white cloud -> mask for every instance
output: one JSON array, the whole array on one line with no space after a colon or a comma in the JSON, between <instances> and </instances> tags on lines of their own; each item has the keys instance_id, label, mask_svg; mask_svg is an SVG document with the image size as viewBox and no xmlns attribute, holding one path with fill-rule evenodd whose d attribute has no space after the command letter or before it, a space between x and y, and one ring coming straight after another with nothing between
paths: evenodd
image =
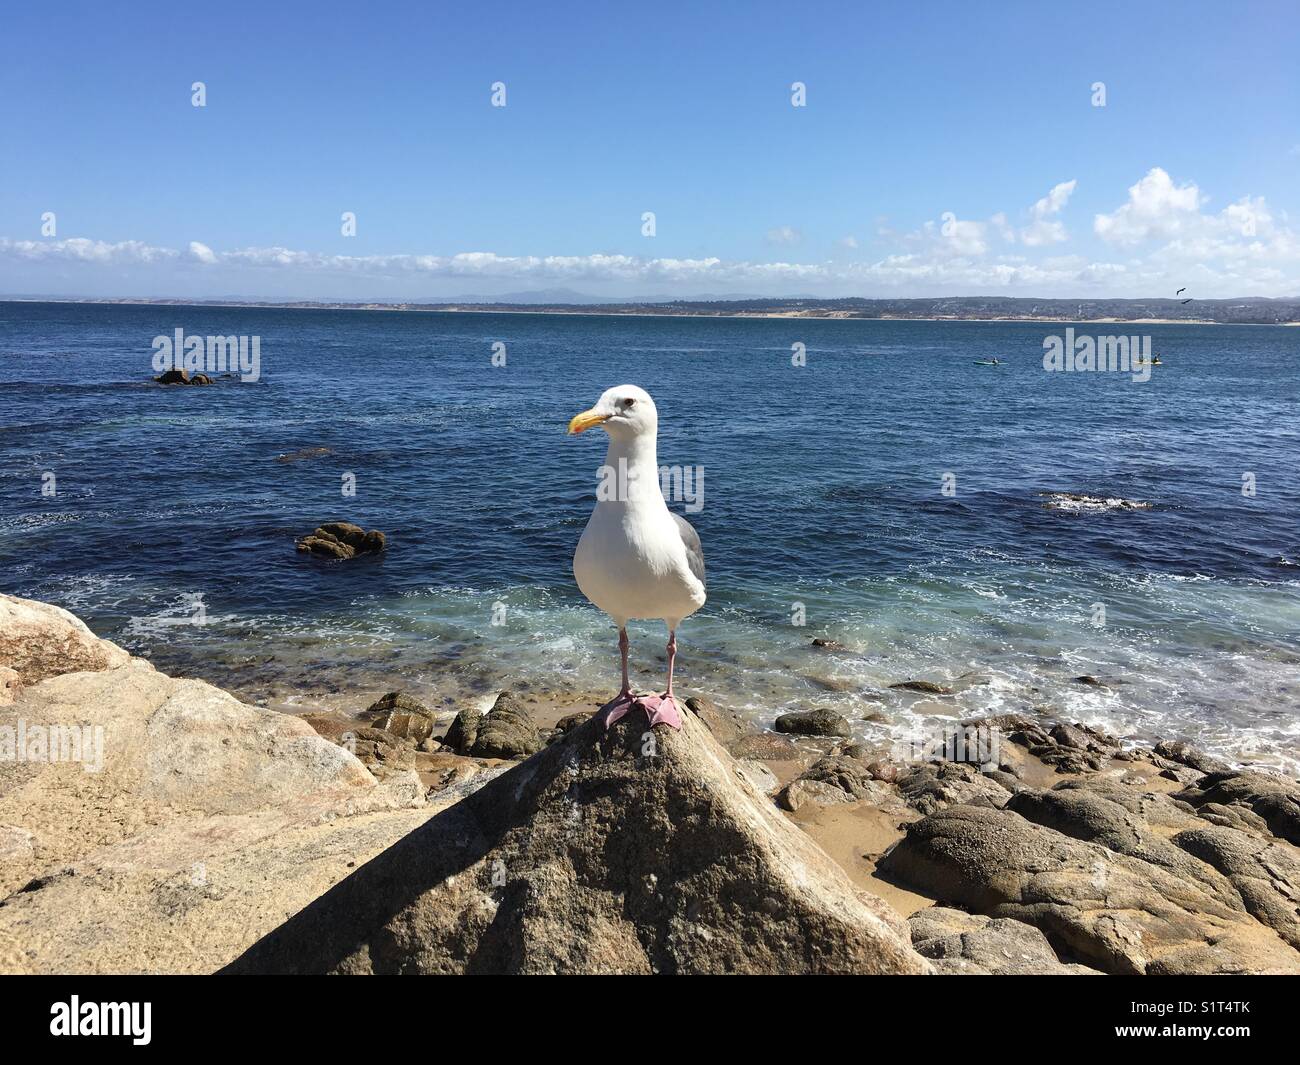
<instances>
[{"instance_id":1,"label":"white cloud","mask_svg":"<svg viewBox=\"0 0 1300 1065\"><path fill-rule=\"evenodd\" d=\"M208 264L216 262L216 258L215 254L209 246L197 241L191 241L189 245L189 253L190 257L199 262Z\"/></svg>"},{"instance_id":2,"label":"white cloud","mask_svg":"<svg viewBox=\"0 0 1300 1065\"><path fill-rule=\"evenodd\" d=\"M857 238L852 235L847 235L842 237L836 242L839 247L850 250L855 250L860 246Z\"/></svg>"},{"instance_id":3,"label":"white cloud","mask_svg":"<svg viewBox=\"0 0 1300 1065\"><path fill-rule=\"evenodd\" d=\"M92 263L145 264L177 258L176 250L151 246L138 241L127 241L111 243L83 238L72 238L60 240L15 241L0 237L0 251L18 259L33 261L59 261Z\"/></svg>"},{"instance_id":4,"label":"white cloud","mask_svg":"<svg viewBox=\"0 0 1300 1065\"><path fill-rule=\"evenodd\" d=\"M1055 218L1067 204L1077 185L1076 179L1056 184L1046 196L1038 200L1030 209L1031 223L1020 231L1020 239L1026 246L1034 247L1063 242L1068 239L1064 224Z\"/></svg>"},{"instance_id":5,"label":"white cloud","mask_svg":"<svg viewBox=\"0 0 1300 1065\"><path fill-rule=\"evenodd\" d=\"M1129 197L1126 203L1110 214L1096 214L1094 221L1094 232L1107 242L1120 245L1133 245L1152 238L1174 238L1184 232L1198 217L1203 200L1199 188L1193 183L1177 186L1167 172L1159 167L1155 167L1128 190Z\"/></svg>"},{"instance_id":6,"label":"white cloud","mask_svg":"<svg viewBox=\"0 0 1300 1065\"><path fill-rule=\"evenodd\" d=\"M1259 197L1244 196L1213 215L1202 210L1205 198L1195 184L1178 185L1157 167L1130 188L1128 201L1111 214L1097 216L1096 229L1123 257L1099 262L1081 254L1046 254L1041 250L1067 241L1060 218L1078 184L1073 180L1059 183L1027 210L1027 225L1018 228L1001 211L982 221L958 218L951 212L904 235L881 224L876 238L894 245L895 252L871 262L849 261L842 254L821 262L758 262L703 258L644 258L628 255L510 256L488 251L467 251L449 255L408 254L351 256L273 246L220 250L193 240L182 251L131 240L114 243L78 238L59 240L0 240L0 266L15 264L0 280L12 292L15 279L26 288L43 266L65 286L73 269L111 289L123 288L122 278L140 279L151 266L157 293L188 285L190 291L379 293L388 296L429 296L431 292L484 291L564 285L609 295L690 294L732 291L787 295L798 291L829 295L918 295L996 291L1035 295L1172 295L1178 287L1192 286L1195 297L1260 295L1289 296L1300 294L1300 236ZM803 239L796 229L784 226L772 232L787 243ZM857 249L857 239L850 236L836 241L838 249ZM1164 238L1140 253L1136 244ZM484 286L456 284L481 279Z\"/></svg>"}]
</instances>

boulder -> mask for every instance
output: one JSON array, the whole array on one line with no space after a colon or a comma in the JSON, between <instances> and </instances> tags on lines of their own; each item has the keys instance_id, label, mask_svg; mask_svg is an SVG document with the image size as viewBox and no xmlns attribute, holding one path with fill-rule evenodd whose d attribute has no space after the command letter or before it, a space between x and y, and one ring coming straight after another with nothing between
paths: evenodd
<instances>
[{"instance_id":1,"label":"boulder","mask_svg":"<svg viewBox=\"0 0 1300 1065\"><path fill-rule=\"evenodd\" d=\"M491 709L479 724L470 752L475 757L507 759L524 758L542 749L543 741L526 708L510 692L501 692Z\"/></svg>"},{"instance_id":2,"label":"boulder","mask_svg":"<svg viewBox=\"0 0 1300 1065\"><path fill-rule=\"evenodd\" d=\"M435 714L413 698L401 692L390 692L372 704L363 714L373 728L384 730L397 737L409 739L419 744L432 736L436 723Z\"/></svg>"},{"instance_id":3,"label":"boulder","mask_svg":"<svg viewBox=\"0 0 1300 1065\"><path fill-rule=\"evenodd\" d=\"M940 973L948 975L1101 975L1097 970L1075 963L1062 963L1041 931L1026 923L1006 918L997 919L940 906L919 910L908 921L913 945L922 956L931 959Z\"/></svg>"},{"instance_id":4,"label":"boulder","mask_svg":"<svg viewBox=\"0 0 1300 1065\"><path fill-rule=\"evenodd\" d=\"M1155 755L1188 767L1202 774L1231 772L1232 768L1229 764L1219 759L1212 757L1189 744L1181 741L1166 740L1158 743L1154 749Z\"/></svg>"},{"instance_id":5,"label":"boulder","mask_svg":"<svg viewBox=\"0 0 1300 1065\"><path fill-rule=\"evenodd\" d=\"M387 544L385 534L376 530L368 532L355 524L344 522L332 522L321 525L312 533L296 541L296 549L300 552L342 560L350 559L360 555L382 552Z\"/></svg>"},{"instance_id":6,"label":"boulder","mask_svg":"<svg viewBox=\"0 0 1300 1065\"><path fill-rule=\"evenodd\" d=\"M844 717L828 709L821 708L812 710L787 713L777 717L774 724L775 730L782 733L806 736L825 736L848 737L851 733L849 723Z\"/></svg>"},{"instance_id":7,"label":"boulder","mask_svg":"<svg viewBox=\"0 0 1300 1065\"><path fill-rule=\"evenodd\" d=\"M797 761L802 757L799 748L791 741L772 733L761 733L743 736L728 746L730 753L738 759L749 759L767 761Z\"/></svg>"},{"instance_id":8,"label":"boulder","mask_svg":"<svg viewBox=\"0 0 1300 1065\"><path fill-rule=\"evenodd\" d=\"M157 382L165 385L180 384L190 384L191 379L188 371L184 369L170 369L165 371L160 375L153 379Z\"/></svg>"},{"instance_id":9,"label":"boulder","mask_svg":"<svg viewBox=\"0 0 1300 1065\"><path fill-rule=\"evenodd\" d=\"M921 765L897 771L895 777L900 794L912 808L923 814L929 814L952 805L969 804L992 807L1002 807L1008 800L1011 794L1001 783L967 763L941 762Z\"/></svg>"},{"instance_id":10,"label":"boulder","mask_svg":"<svg viewBox=\"0 0 1300 1065\"><path fill-rule=\"evenodd\" d=\"M1173 837L1173 844L1211 866L1229 880L1252 916L1275 931L1294 948L1300 951L1300 854L1286 843L1260 838L1232 828L1216 826L1187 829Z\"/></svg>"},{"instance_id":11,"label":"boulder","mask_svg":"<svg viewBox=\"0 0 1300 1065\"><path fill-rule=\"evenodd\" d=\"M203 682L171 678L100 640L64 611L0 595L0 611L23 626L24 646L4 627L8 654L28 676L50 675L23 686L12 705L0 706L0 745L14 743L14 756L0 761L0 973L211 972L344 876L351 866L383 850L433 813L416 774L394 772L381 784L347 750L316 734L307 720L248 705ZM57 734L59 758L48 758Z\"/></svg>"},{"instance_id":12,"label":"boulder","mask_svg":"<svg viewBox=\"0 0 1300 1065\"><path fill-rule=\"evenodd\" d=\"M47 678L70 672L98 671L126 664L130 656L123 650L109 641L97 638L81 620L61 608L41 602L0 594L0 668L12 670L17 679L5 674L5 689L12 691L17 687L35 684Z\"/></svg>"},{"instance_id":13,"label":"boulder","mask_svg":"<svg viewBox=\"0 0 1300 1065\"><path fill-rule=\"evenodd\" d=\"M749 782L694 714L686 714L680 733L663 726L648 731L644 716L633 712L607 731L599 720L587 722L423 825L259 941L225 970L236 973L924 973L930 966L911 949L904 925L883 902L862 892L800 829L786 821Z\"/></svg>"},{"instance_id":14,"label":"boulder","mask_svg":"<svg viewBox=\"0 0 1300 1065\"><path fill-rule=\"evenodd\" d=\"M1195 785L1178 793L1176 797L1195 807L1205 808L1208 803L1220 817L1251 814L1265 825L1270 833L1300 847L1300 785L1288 778L1269 773L1243 772L1209 773Z\"/></svg>"},{"instance_id":15,"label":"boulder","mask_svg":"<svg viewBox=\"0 0 1300 1065\"><path fill-rule=\"evenodd\" d=\"M685 706L692 712L706 725L717 740L725 746L729 745L739 739L743 734L743 728L733 715L720 709L709 698L702 696L693 696L686 699Z\"/></svg>"},{"instance_id":16,"label":"boulder","mask_svg":"<svg viewBox=\"0 0 1300 1065\"><path fill-rule=\"evenodd\" d=\"M875 780L864 763L851 758L829 756L821 759L783 789L778 796L778 804L792 812L808 801L828 805L872 799L885 803L894 797L889 788Z\"/></svg>"},{"instance_id":17,"label":"boulder","mask_svg":"<svg viewBox=\"0 0 1300 1065\"><path fill-rule=\"evenodd\" d=\"M467 707L457 713L442 740L443 746L459 754L469 754L474 744L484 716L477 707Z\"/></svg>"},{"instance_id":18,"label":"boulder","mask_svg":"<svg viewBox=\"0 0 1300 1065\"><path fill-rule=\"evenodd\" d=\"M878 863L881 874L911 889L993 918L1008 917L1039 927L1057 951L1112 974L1300 973L1300 956L1273 932L1204 888L1149 862L1069 837L1008 810L962 805L939 811L907 827L905 837Z\"/></svg>"}]
</instances>

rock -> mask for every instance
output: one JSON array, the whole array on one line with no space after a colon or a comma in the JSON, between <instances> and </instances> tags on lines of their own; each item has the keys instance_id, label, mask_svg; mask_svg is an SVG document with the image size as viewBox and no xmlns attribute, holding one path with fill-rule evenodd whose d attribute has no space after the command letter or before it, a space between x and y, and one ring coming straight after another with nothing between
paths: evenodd
<instances>
[{"instance_id":1,"label":"rock","mask_svg":"<svg viewBox=\"0 0 1300 1065\"><path fill-rule=\"evenodd\" d=\"M1214 758L1185 742L1166 740L1157 744L1154 749L1155 754L1195 770L1202 774L1232 772L1232 767L1221 759Z\"/></svg>"},{"instance_id":2,"label":"rock","mask_svg":"<svg viewBox=\"0 0 1300 1065\"><path fill-rule=\"evenodd\" d=\"M444 746L460 754L468 754L474 745L484 715L477 708L467 707L459 712L453 720L442 740Z\"/></svg>"},{"instance_id":3,"label":"rock","mask_svg":"<svg viewBox=\"0 0 1300 1065\"><path fill-rule=\"evenodd\" d=\"M0 594L0 667L13 671L20 686L33 685L47 678L70 672L98 671L126 664L130 656L115 644L95 637L86 625L69 612L48 604ZM5 688L13 692L15 681L6 672Z\"/></svg>"},{"instance_id":4,"label":"rock","mask_svg":"<svg viewBox=\"0 0 1300 1065\"><path fill-rule=\"evenodd\" d=\"M16 670L7 666L0 666L0 706L8 705L15 701L22 688L21 676Z\"/></svg>"},{"instance_id":5,"label":"rock","mask_svg":"<svg viewBox=\"0 0 1300 1065\"><path fill-rule=\"evenodd\" d=\"M873 779L891 783L895 782L908 771L904 765L883 759L879 759L869 762L867 769Z\"/></svg>"},{"instance_id":6,"label":"rock","mask_svg":"<svg viewBox=\"0 0 1300 1065\"><path fill-rule=\"evenodd\" d=\"M842 651L846 650L846 646L837 641L830 639L818 637L811 641L811 647L829 651Z\"/></svg>"},{"instance_id":7,"label":"rock","mask_svg":"<svg viewBox=\"0 0 1300 1065\"><path fill-rule=\"evenodd\" d=\"M1110 780L1093 778L1066 782L1046 791L1022 790L1008 802L1005 809L1076 839L1098 843L1115 853L1129 855L1165 869L1174 876L1194 883L1228 909L1241 910L1241 902L1229 881L1168 839L1168 829L1197 824L1197 818L1160 793L1139 793L1132 788Z\"/></svg>"},{"instance_id":8,"label":"rock","mask_svg":"<svg viewBox=\"0 0 1300 1065\"><path fill-rule=\"evenodd\" d=\"M1229 880L1252 916L1275 931L1294 948L1300 951L1300 854L1284 843L1255 837L1233 828L1210 826L1185 830L1173 837L1173 844L1211 866Z\"/></svg>"},{"instance_id":9,"label":"rock","mask_svg":"<svg viewBox=\"0 0 1300 1065\"><path fill-rule=\"evenodd\" d=\"M796 745L783 737L770 733L745 735L729 746L730 753L737 759L749 759L767 761L796 761L800 759L801 753Z\"/></svg>"},{"instance_id":10,"label":"rock","mask_svg":"<svg viewBox=\"0 0 1300 1065\"><path fill-rule=\"evenodd\" d=\"M333 453L331 448L318 446L299 450L278 455L276 461L285 463L298 461L310 458L326 456Z\"/></svg>"},{"instance_id":11,"label":"rock","mask_svg":"<svg viewBox=\"0 0 1300 1065\"><path fill-rule=\"evenodd\" d=\"M1085 674L1073 678L1075 682L1086 686L1099 687L1107 687L1100 679L1095 676Z\"/></svg>"},{"instance_id":12,"label":"rock","mask_svg":"<svg viewBox=\"0 0 1300 1065\"><path fill-rule=\"evenodd\" d=\"M589 712L583 711L567 715L559 720L556 724L556 729L561 735L581 725L593 715Z\"/></svg>"},{"instance_id":13,"label":"rock","mask_svg":"<svg viewBox=\"0 0 1300 1065\"><path fill-rule=\"evenodd\" d=\"M773 726L778 732L805 736L831 736L848 737L851 733L848 721L842 716L825 708L784 714L777 717Z\"/></svg>"},{"instance_id":14,"label":"rock","mask_svg":"<svg viewBox=\"0 0 1300 1065\"><path fill-rule=\"evenodd\" d=\"M321 525L313 533L296 540L296 547L298 551L341 560L350 559L359 555L383 552L386 545L385 534L376 530L367 532L357 525L345 522L332 522Z\"/></svg>"},{"instance_id":15,"label":"rock","mask_svg":"<svg viewBox=\"0 0 1300 1065\"><path fill-rule=\"evenodd\" d=\"M693 696L686 699L685 705L689 710L697 715L719 742L726 746L736 742L744 733L744 729L733 715L720 709L708 698L701 696Z\"/></svg>"},{"instance_id":16,"label":"rock","mask_svg":"<svg viewBox=\"0 0 1300 1065\"><path fill-rule=\"evenodd\" d=\"M409 739L419 744L431 737L436 723L434 713L413 698L400 692L390 692L371 705L364 713L373 728L385 730L398 737Z\"/></svg>"},{"instance_id":17,"label":"rock","mask_svg":"<svg viewBox=\"0 0 1300 1065\"><path fill-rule=\"evenodd\" d=\"M962 805L939 811L907 827L905 837L879 862L879 871L907 887L991 917L1007 917L1034 924L1057 950L1109 973L1158 974L1300 972L1300 957L1268 929L1189 882L1145 861L1062 835L1008 810Z\"/></svg>"},{"instance_id":18,"label":"rock","mask_svg":"<svg viewBox=\"0 0 1300 1065\"><path fill-rule=\"evenodd\" d=\"M777 797L778 804L788 811L796 811L807 801L828 805L871 799L876 799L887 805L894 797L889 788L873 779L867 766L859 761L844 757L827 756L821 759L783 789Z\"/></svg>"},{"instance_id":19,"label":"rock","mask_svg":"<svg viewBox=\"0 0 1300 1065\"><path fill-rule=\"evenodd\" d=\"M951 695L953 692L951 688L931 681L913 679L905 681L889 684L890 689L902 690L935 695Z\"/></svg>"},{"instance_id":20,"label":"rock","mask_svg":"<svg viewBox=\"0 0 1300 1065\"><path fill-rule=\"evenodd\" d=\"M315 733L308 721L245 704L202 681L173 679L112 646L98 647L80 622L59 610L0 596L6 618L19 617L32 646L14 655L24 669L43 674L48 657L40 648L61 647L70 639L82 661L119 663L97 671L61 672L24 686L13 705L0 707L0 735L14 735L19 720L27 729L77 726L83 731L79 760L0 760L0 972L59 973L211 972L344 876L349 863L365 862L431 815L418 780L408 773L381 785L349 752ZM3 629L6 645L15 635L7 623Z\"/></svg>"},{"instance_id":21,"label":"rock","mask_svg":"<svg viewBox=\"0 0 1300 1065\"><path fill-rule=\"evenodd\" d=\"M1274 774L1243 771L1207 774L1196 786L1180 791L1175 797L1196 807L1213 804L1216 809L1241 814L1248 812L1263 821L1270 833L1300 847L1300 786L1290 779Z\"/></svg>"},{"instance_id":22,"label":"rock","mask_svg":"<svg viewBox=\"0 0 1300 1065\"><path fill-rule=\"evenodd\" d=\"M405 771L416 768L416 746L413 741L397 736L383 729L368 727L358 727L343 735L340 744L349 750L378 777L383 778L387 772L395 770Z\"/></svg>"},{"instance_id":23,"label":"rock","mask_svg":"<svg viewBox=\"0 0 1300 1065\"><path fill-rule=\"evenodd\" d=\"M900 793L910 806L923 814L930 814L951 805L968 804L996 807L1004 806L1010 797L1010 792L999 783L966 763L944 762L935 764L926 764L902 771L896 778Z\"/></svg>"},{"instance_id":24,"label":"rock","mask_svg":"<svg viewBox=\"0 0 1300 1065\"><path fill-rule=\"evenodd\" d=\"M1065 724L1057 724L1049 731L1049 736L1057 745L1078 750L1089 750L1091 746L1089 736L1076 726Z\"/></svg>"},{"instance_id":25,"label":"rock","mask_svg":"<svg viewBox=\"0 0 1300 1065\"><path fill-rule=\"evenodd\" d=\"M259 941L226 969L238 973L460 973L923 973L930 967L912 950L902 923L883 902L855 889L841 869L751 787L697 717L687 714L680 733L660 726L648 755L645 722L628 716L608 730L592 720L438 815Z\"/></svg>"},{"instance_id":26,"label":"rock","mask_svg":"<svg viewBox=\"0 0 1300 1065\"><path fill-rule=\"evenodd\" d=\"M198 373L191 377L189 384L197 386L213 385L214 381L208 374Z\"/></svg>"},{"instance_id":27,"label":"rock","mask_svg":"<svg viewBox=\"0 0 1300 1065\"><path fill-rule=\"evenodd\" d=\"M501 692L492 708L480 723L470 753L477 757L508 759L527 757L541 749L543 742L526 708L510 692Z\"/></svg>"},{"instance_id":28,"label":"rock","mask_svg":"<svg viewBox=\"0 0 1300 1065\"><path fill-rule=\"evenodd\" d=\"M1066 964L1060 960L1041 931L1023 922L1005 918L994 919L940 906L934 906L915 913L908 921L913 945L921 955L934 961L940 973L958 975L1101 975L1097 970L1078 964Z\"/></svg>"},{"instance_id":29,"label":"rock","mask_svg":"<svg viewBox=\"0 0 1300 1065\"><path fill-rule=\"evenodd\" d=\"M765 795L769 795L777 790L780 785L777 776L763 762L754 760L737 760L737 770L758 792Z\"/></svg>"},{"instance_id":30,"label":"rock","mask_svg":"<svg viewBox=\"0 0 1300 1065\"><path fill-rule=\"evenodd\" d=\"M190 375L188 371L184 369L170 369L153 379L157 382L164 385L179 384L184 384L188 385L190 382Z\"/></svg>"}]
</instances>

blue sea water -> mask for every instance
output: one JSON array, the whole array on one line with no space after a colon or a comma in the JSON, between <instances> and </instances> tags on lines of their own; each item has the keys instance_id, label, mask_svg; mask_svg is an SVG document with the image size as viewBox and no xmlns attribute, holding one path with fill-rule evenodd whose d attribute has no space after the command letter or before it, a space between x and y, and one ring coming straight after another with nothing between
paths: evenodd
<instances>
[{"instance_id":1,"label":"blue sea water","mask_svg":"<svg viewBox=\"0 0 1300 1065\"><path fill-rule=\"evenodd\" d=\"M569 562L594 498L603 434L566 437L565 423L613 384L639 383L660 407L660 464L703 468L703 508L689 516L704 540L710 601L680 632L679 681L768 724L777 713L824 704L847 714L864 742L892 742L956 715L1035 709L1103 726L1133 740L1177 735L1244 762L1300 767L1300 423L1300 331L1295 328L1073 323L1079 334L1149 333L1164 362L1144 384L1123 373L1046 373L1042 340L1063 324L706 318L0 303L0 589L72 608L95 630L166 668L216 681L251 698L407 687L449 704L506 685L612 692L618 660L609 623L575 589ZM152 339L184 332L261 337L260 380L171 389L152 383ZM384 555L333 565L296 554L293 538L338 518L387 532ZM642 687L661 686L662 626L633 624L633 664ZM1150 507L1076 512L1045 507L1046 491L1129 499ZM951 699L899 692L888 684L918 677L953 685ZM203 595L207 624L183 625L194 596ZM814 635L840 641L844 652L811 649ZM806 345L807 366L791 365L794 343ZM506 366L492 365L493 343L505 344ZM341 494L345 474L355 475L355 497Z\"/></svg>"}]
</instances>

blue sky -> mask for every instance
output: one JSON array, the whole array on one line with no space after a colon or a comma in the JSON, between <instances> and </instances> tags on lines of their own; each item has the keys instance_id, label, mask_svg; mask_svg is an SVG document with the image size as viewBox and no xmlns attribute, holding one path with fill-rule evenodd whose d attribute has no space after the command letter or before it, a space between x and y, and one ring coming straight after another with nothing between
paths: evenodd
<instances>
[{"instance_id":1,"label":"blue sky","mask_svg":"<svg viewBox=\"0 0 1300 1065\"><path fill-rule=\"evenodd\" d=\"M4 14L0 70L0 294L368 299L449 297L559 289L606 297L716 294L1134 296L1300 295L1300 19L1293 4L786 3L608 4L42 4ZM192 82L206 83L207 106L191 106ZM342 212L356 212L356 236L340 234ZM491 107L492 83L506 84L506 107ZM807 106L791 106L792 83L806 84ZM1106 107L1093 106L1093 83L1105 83ZM655 236L641 235L645 211L655 212ZM42 234L43 213L55 213L55 233Z\"/></svg>"}]
</instances>

